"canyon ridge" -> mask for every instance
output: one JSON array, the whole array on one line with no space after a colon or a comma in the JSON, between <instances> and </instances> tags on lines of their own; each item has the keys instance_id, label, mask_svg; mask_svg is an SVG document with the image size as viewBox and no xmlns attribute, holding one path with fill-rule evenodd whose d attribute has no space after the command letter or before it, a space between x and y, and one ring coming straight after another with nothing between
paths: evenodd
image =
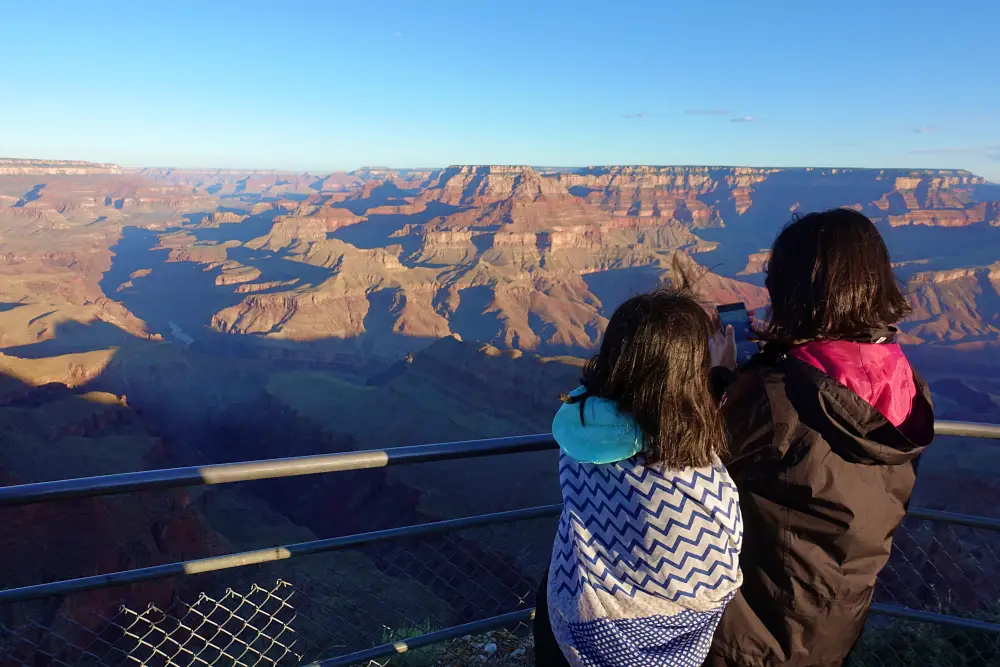
<instances>
[{"instance_id":1,"label":"canyon ridge","mask_svg":"<svg viewBox=\"0 0 1000 667\"><path fill-rule=\"evenodd\" d=\"M124 168L115 164L0 158L0 470L4 485L155 468L546 432L560 393L573 387L584 359L594 353L612 310L627 297L662 284L689 284L708 305L741 301L754 310L768 304L763 284L767 247L795 214L847 205L873 218L885 237L914 312L900 327L911 358L930 382L940 417L1000 422L1000 186L962 170L715 167L705 166L593 166L576 169L483 165L404 170L373 167L339 173ZM153 494L140 503L98 499L61 513L56 505L9 510L4 534L10 554L25 535L53 547L3 561L4 584L18 585L557 501L554 457L542 454L356 472L341 475ZM990 515L1000 506L997 457L983 443L938 447L921 469L920 505ZM180 592L171 583L110 595L86 594L72 604L58 600L31 614L88 627L85 618L111 615L120 604L167 603ZM461 548L494 565L488 576L519 581L545 557L543 538L514 549L469 541ZM385 554L338 563L352 585L405 607L400 587L385 577L399 561ZM415 575L407 579L407 599L439 599L451 610L468 608L477 591L442 591ZM318 563L309 574L322 579L331 565ZM512 600L501 599L494 612L514 608Z\"/></svg>"}]
</instances>

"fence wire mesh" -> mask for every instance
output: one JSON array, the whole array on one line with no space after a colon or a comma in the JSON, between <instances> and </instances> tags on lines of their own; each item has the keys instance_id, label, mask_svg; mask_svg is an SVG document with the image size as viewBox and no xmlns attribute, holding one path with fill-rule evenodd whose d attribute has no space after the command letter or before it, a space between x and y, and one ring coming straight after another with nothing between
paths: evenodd
<instances>
[{"instance_id":1,"label":"fence wire mesh","mask_svg":"<svg viewBox=\"0 0 1000 667\"><path fill-rule=\"evenodd\" d=\"M850 667L995 667L1000 665L1000 635L981 631L957 628L916 621L875 617L870 621L866 631L851 657Z\"/></svg>"},{"instance_id":2,"label":"fence wire mesh","mask_svg":"<svg viewBox=\"0 0 1000 667\"><path fill-rule=\"evenodd\" d=\"M149 604L128 587L81 594L47 604L27 603L0 608L0 667L78 667L239 665L244 667L297 665L406 640L431 632L533 606L539 578L547 565L555 519L551 518L405 539L285 562L230 571L214 578L194 577L173 581L165 603ZM897 534L892 558L880 581L877 600L887 604L1000 623L1000 593L997 589L999 532L909 518ZM856 653L854 667L973 667L1000 666L1000 634L873 616ZM530 627L522 624L452 640L367 663L371 667L453 667L477 664L533 665L534 659Z\"/></svg>"},{"instance_id":3,"label":"fence wire mesh","mask_svg":"<svg viewBox=\"0 0 1000 667\"><path fill-rule=\"evenodd\" d=\"M992 614L1000 600L1000 531L918 519L908 518L894 537L892 559L880 575L877 601L916 610L935 612L971 618Z\"/></svg>"},{"instance_id":4,"label":"fence wire mesh","mask_svg":"<svg viewBox=\"0 0 1000 667\"><path fill-rule=\"evenodd\" d=\"M129 665L167 666L238 665L296 665L410 639L421 634L532 607L539 578L547 562L555 518L548 518L393 541L281 563L229 571L218 588L201 591L191 587L206 583L195 578L173 582L172 599L166 605L140 604L128 589L112 589L119 597L109 599L107 591L74 595L51 606L26 603L0 608L0 667L89 667ZM471 638L453 640L372 663L391 665L462 665L480 661L533 664L530 629L522 623Z\"/></svg>"}]
</instances>

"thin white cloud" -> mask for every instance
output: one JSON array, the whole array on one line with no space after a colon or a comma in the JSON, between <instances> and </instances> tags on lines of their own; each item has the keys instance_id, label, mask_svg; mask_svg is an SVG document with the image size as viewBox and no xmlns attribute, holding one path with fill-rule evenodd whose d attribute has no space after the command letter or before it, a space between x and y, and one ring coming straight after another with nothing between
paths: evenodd
<instances>
[{"instance_id":1,"label":"thin white cloud","mask_svg":"<svg viewBox=\"0 0 1000 667\"><path fill-rule=\"evenodd\" d=\"M913 129L913 133L920 134L927 134L937 132L938 130L935 126L925 125Z\"/></svg>"},{"instance_id":2,"label":"thin white cloud","mask_svg":"<svg viewBox=\"0 0 1000 667\"><path fill-rule=\"evenodd\" d=\"M730 121L732 123L746 123L755 122L757 118L753 116L740 116L742 117L731 118Z\"/></svg>"},{"instance_id":3,"label":"thin white cloud","mask_svg":"<svg viewBox=\"0 0 1000 667\"><path fill-rule=\"evenodd\" d=\"M392 35L395 38L399 38L403 36L403 34L404 33L396 31L398 32L393 32Z\"/></svg>"},{"instance_id":4,"label":"thin white cloud","mask_svg":"<svg viewBox=\"0 0 1000 667\"><path fill-rule=\"evenodd\" d=\"M721 116L730 115L731 111L726 109L704 108L697 108L693 109L687 109L683 112L688 115L715 116Z\"/></svg>"},{"instance_id":5,"label":"thin white cloud","mask_svg":"<svg viewBox=\"0 0 1000 667\"><path fill-rule=\"evenodd\" d=\"M938 148L915 149L910 151L911 154L920 155L951 154L964 154L977 152L975 149L966 147L942 147Z\"/></svg>"},{"instance_id":6,"label":"thin white cloud","mask_svg":"<svg viewBox=\"0 0 1000 667\"><path fill-rule=\"evenodd\" d=\"M645 112L638 112L636 113L623 114L622 117L628 119L640 119L645 118L649 116L649 114Z\"/></svg>"}]
</instances>

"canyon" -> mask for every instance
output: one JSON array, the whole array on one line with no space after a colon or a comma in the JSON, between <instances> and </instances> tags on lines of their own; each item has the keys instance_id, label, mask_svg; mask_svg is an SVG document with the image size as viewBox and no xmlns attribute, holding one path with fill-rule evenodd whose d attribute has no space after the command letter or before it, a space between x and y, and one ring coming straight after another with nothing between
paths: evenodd
<instances>
[{"instance_id":1,"label":"canyon","mask_svg":"<svg viewBox=\"0 0 1000 667\"><path fill-rule=\"evenodd\" d=\"M165 415L196 432L212 406L239 402L265 391L272 375L306 368L364 387L438 342L542 359L581 359L593 354L612 310L630 295L663 284L688 284L708 305L741 301L753 310L767 305L763 276L768 247L776 234L796 214L838 206L855 207L876 221L886 239L915 312L901 326L903 340L931 361L949 352L991 366L1000 350L1000 187L965 171L681 166L593 166L576 169L540 169L529 166L466 165L434 170L365 169L328 174L141 168L83 162L3 159L0 168L0 370L28 386L60 382L81 391L92 387L122 395L149 415ZM499 425L454 433L463 437L507 435ZM379 432L357 427L354 438L391 445ZM425 438L449 438L446 430L423 434ZM256 378L233 388L230 377ZM163 391L179 381L191 391ZM553 385L546 397L566 390Z\"/></svg>"},{"instance_id":2,"label":"canyon","mask_svg":"<svg viewBox=\"0 0 1000 667\"><path fill-rule=\"evenodd\" d=\"M941 418L1000 421L1000 187L965 171L683 166L590 166L574 170L470 164L433 170L364 169L333 173L135 168L94 162L0 159L0 425L13 444L0 448L0 474L6 484L144 469L546 432L560 393L572 388L616 306L633 294L664 284L689 285L708 305L741 301L754 310L767 306L764 268L772 239L794 215L844 205L860 210L880 226L915 312L900 326L908 353L931 384ZM5 581L22 584L557 501L555 458L544 453L499 459L443 463L197 490L66 506L55 504L9 511L4 550L13 555L18 539L46 542L45 523L62 536L50 545L75 553L72 559L13 557L4 562ZM981 444L957 441L927 456L917 494L922 505L986 515L996 513L998 459ZM166 603L185 591L169 584L108 594L88 594L0 619L8 627L28 618L71 619L110 614L117 604ZM544 557L544 538L517 544L462 541L461 549L494 566L491 575L521 582ZM354 587L377 578L390 598L404 552L373 550L349 562ZM477 593L442 589L413 573L406 594L445 598L460 622ZM446 564L456 555L452 544L434 553ZM975 500L960 491L975 486Z\"/></svg>"}]
</instances>

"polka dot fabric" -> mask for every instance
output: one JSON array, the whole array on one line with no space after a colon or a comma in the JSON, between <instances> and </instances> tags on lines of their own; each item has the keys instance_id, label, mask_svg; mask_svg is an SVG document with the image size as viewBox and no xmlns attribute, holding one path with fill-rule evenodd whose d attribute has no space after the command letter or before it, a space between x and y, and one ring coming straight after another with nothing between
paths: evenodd
<instances>
[{"instance_id":1,"label":"polka dot fabric","mask_svg":"<svg viewBox=\"0 0 1000 667\"><path fill-rule=\"evenodd\" d=\"M614 620L600 619L578 624L570 624L576 661L587 667L701 667L708 653L714 632L721 618L721 609L709 612L686 611L676 615Z\"/></svg>"}]
</instances>

